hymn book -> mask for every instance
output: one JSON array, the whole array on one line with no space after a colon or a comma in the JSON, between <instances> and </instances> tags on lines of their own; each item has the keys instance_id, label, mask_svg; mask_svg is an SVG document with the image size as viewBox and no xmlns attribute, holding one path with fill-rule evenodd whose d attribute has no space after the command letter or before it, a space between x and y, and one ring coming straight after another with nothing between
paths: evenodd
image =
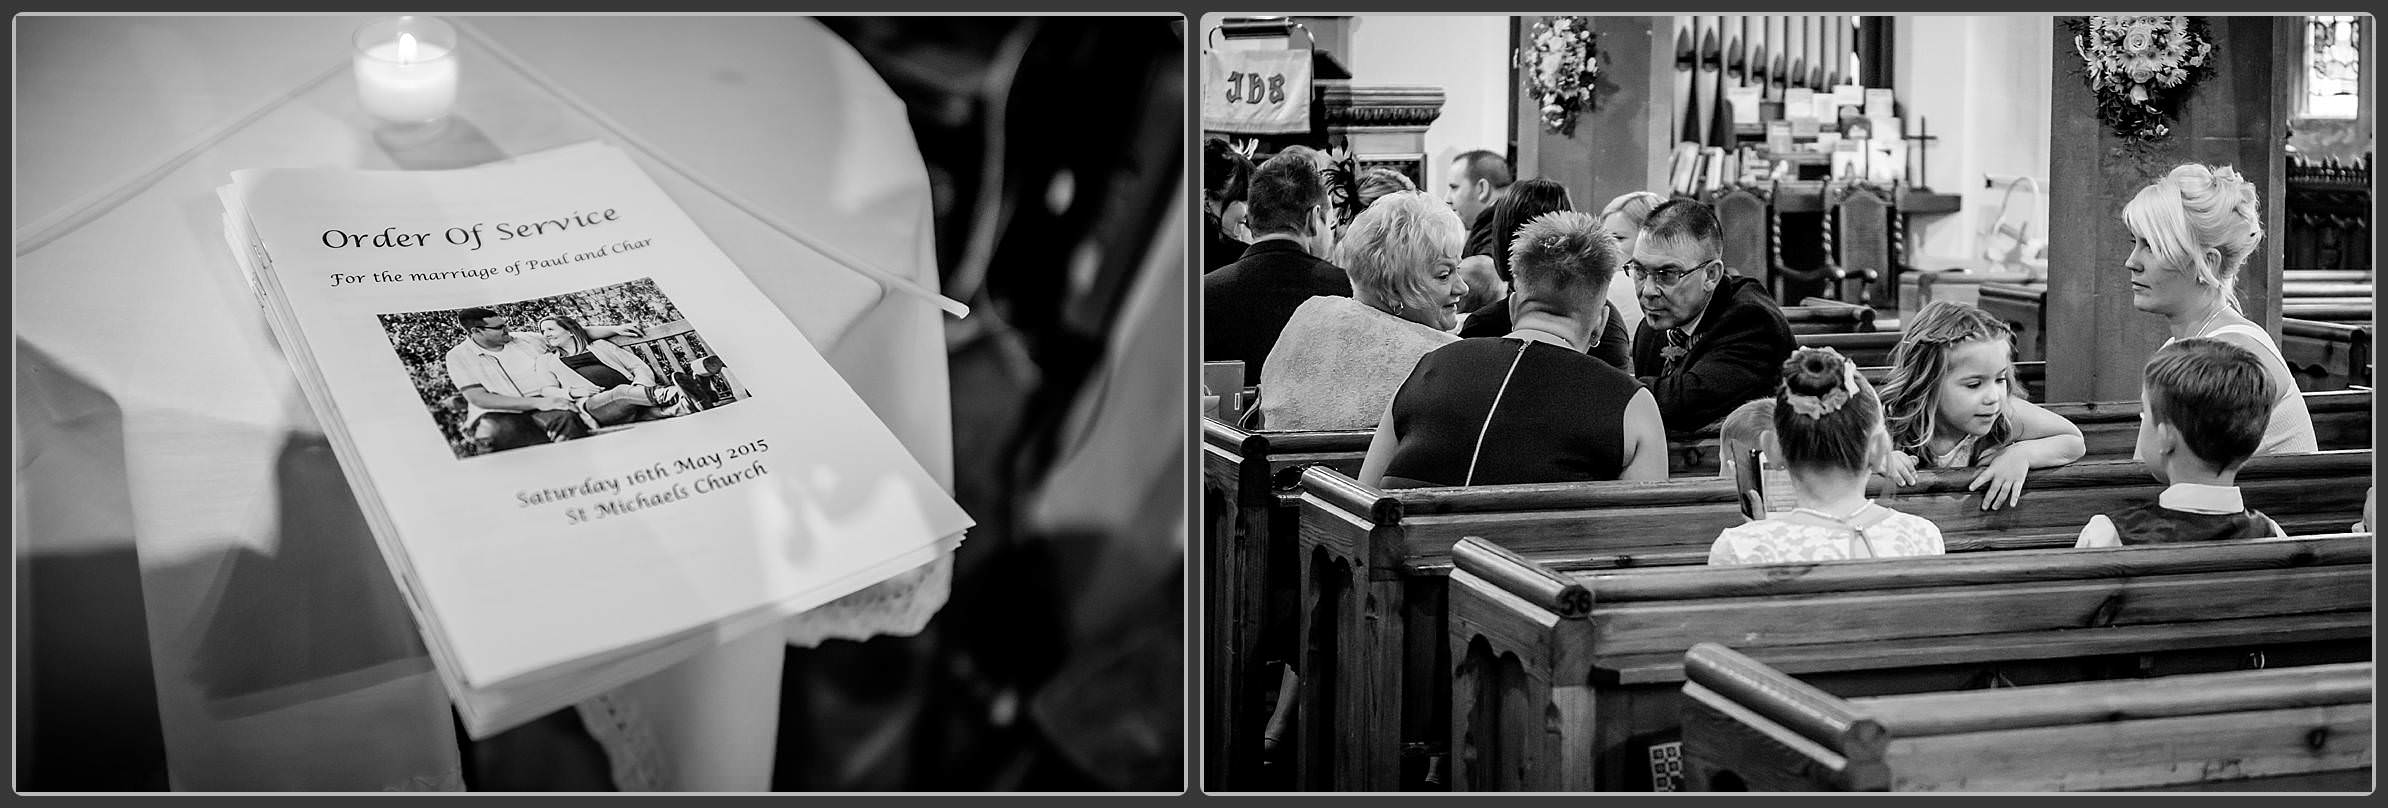
<instances>
[{"instance_id":1,"label":"hymn book","mask_svg":"<svg viewBox=\"0 0 2388 808\"><path fill-rule=\"evenodd\" d=\"M639 167L616 148L586 143L492 165L450 171L246 170L221 191L227 237L336 455L469 733L480 738L596 695L935 559L958 544L971 520L787 318ZM563 339L570 321L594 342Z\"/></svg>"}]
</instances>

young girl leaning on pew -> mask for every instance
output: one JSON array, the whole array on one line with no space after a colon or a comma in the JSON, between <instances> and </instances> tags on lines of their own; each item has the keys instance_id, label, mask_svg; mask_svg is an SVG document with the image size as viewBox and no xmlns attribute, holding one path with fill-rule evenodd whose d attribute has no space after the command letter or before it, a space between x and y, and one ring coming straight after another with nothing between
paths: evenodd
<instances>
[{"instance_id":1,"label":"young girl leaning on pew","mask_svg":"<svg viewBox=\"0 0 2388 808\"><path fill-rule=\"evenodd\" d=\"M1767 454L1785 465L1800 507L1724 530L1713 545L1708 562L1713 565L1790 562L1943 554L1942 534L1932 522L1878 505L1865 496L1867 482L1888 448L1883 429L1881 402L1851 362L1830 348L1801 348L1784 365L1784 377L1774 401L1771 431L1759 437Z\"/></svg>"},{"instance_id":2,"label":"young girl leaning on pew","mask_svg":"<svg viewBox=\"0 0 2388 808\"><path fill-rule=\"evenodd\" d=\"M2015 385L2011 327L1973 305L1939 300L1925 306L1904 329L1905 334L1894 351L1882 394L1887 425L1895 448L1882 472L1897 485L1913 484L1916 469L1983 467L1967 490L1982 490L1984 510L2019 503L2029 470L2070 464L2086 452L2080 429L2056 414L2020 398Z\"/></svg>"}]
</instances>

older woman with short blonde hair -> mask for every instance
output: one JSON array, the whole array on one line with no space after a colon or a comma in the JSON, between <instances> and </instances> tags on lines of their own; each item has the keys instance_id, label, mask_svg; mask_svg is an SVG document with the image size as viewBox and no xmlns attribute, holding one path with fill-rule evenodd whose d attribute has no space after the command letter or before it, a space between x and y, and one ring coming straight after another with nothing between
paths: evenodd
<instances>
[{"instance_id":1,"label":"older woman with short blonde hair","mask_svg":"<svg viewBox=\"0 0 2388 808\"><path fill-rule=\"evenodd\" d=\"M1466 232L1450 207L1423 192L1405 191L1384 196L1354 218L1337 248L1334 261L1345 269L1352 285L1353 297L1315 296L1298 307L1266 359L1260 382L1261 428L1273 430L1351 429L1372 426L1419 355L1456 339L1452 334L1465 285L1456 271Z\"/></svg>"}]
</instances>

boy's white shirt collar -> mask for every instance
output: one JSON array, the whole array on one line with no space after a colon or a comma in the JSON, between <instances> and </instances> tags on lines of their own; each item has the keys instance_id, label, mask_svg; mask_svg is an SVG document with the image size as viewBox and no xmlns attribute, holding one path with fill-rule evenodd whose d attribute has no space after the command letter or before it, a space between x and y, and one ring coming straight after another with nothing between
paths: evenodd
<instances>
[{"instance_id":1,"label":"boy's white shirt collar","mask_svg":"<svg viewBox=\"0 0 2388 808\"><path fill-rule=\"evenodd\" d=\"M2245 510L2240 490L2235 486L2219 486L2189 483L2173 483L2161 493L2158 500L2159 506L2168 509L2201 514L2228 514L2239 513Z\"/></svg>"}]
</instances>

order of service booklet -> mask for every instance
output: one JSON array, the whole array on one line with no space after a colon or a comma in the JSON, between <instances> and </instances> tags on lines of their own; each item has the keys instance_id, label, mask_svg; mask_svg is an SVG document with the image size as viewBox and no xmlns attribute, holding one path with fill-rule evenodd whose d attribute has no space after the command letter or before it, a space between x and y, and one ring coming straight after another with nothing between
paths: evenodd
<instances>
[{"instance_id":1,"label":"order of service booklet","mask_svg":"<svg viewBox=\"0 0 2388 808\"><path fill-rule=\"evenodd\" d=\"M954 548L972 522L789 320L625 153L593 142L463 170L247 169L220 191L230 241L362 508L470 735L480 738L635 680L707 649L928 562Z\"/></svg>"}]
</instances>

